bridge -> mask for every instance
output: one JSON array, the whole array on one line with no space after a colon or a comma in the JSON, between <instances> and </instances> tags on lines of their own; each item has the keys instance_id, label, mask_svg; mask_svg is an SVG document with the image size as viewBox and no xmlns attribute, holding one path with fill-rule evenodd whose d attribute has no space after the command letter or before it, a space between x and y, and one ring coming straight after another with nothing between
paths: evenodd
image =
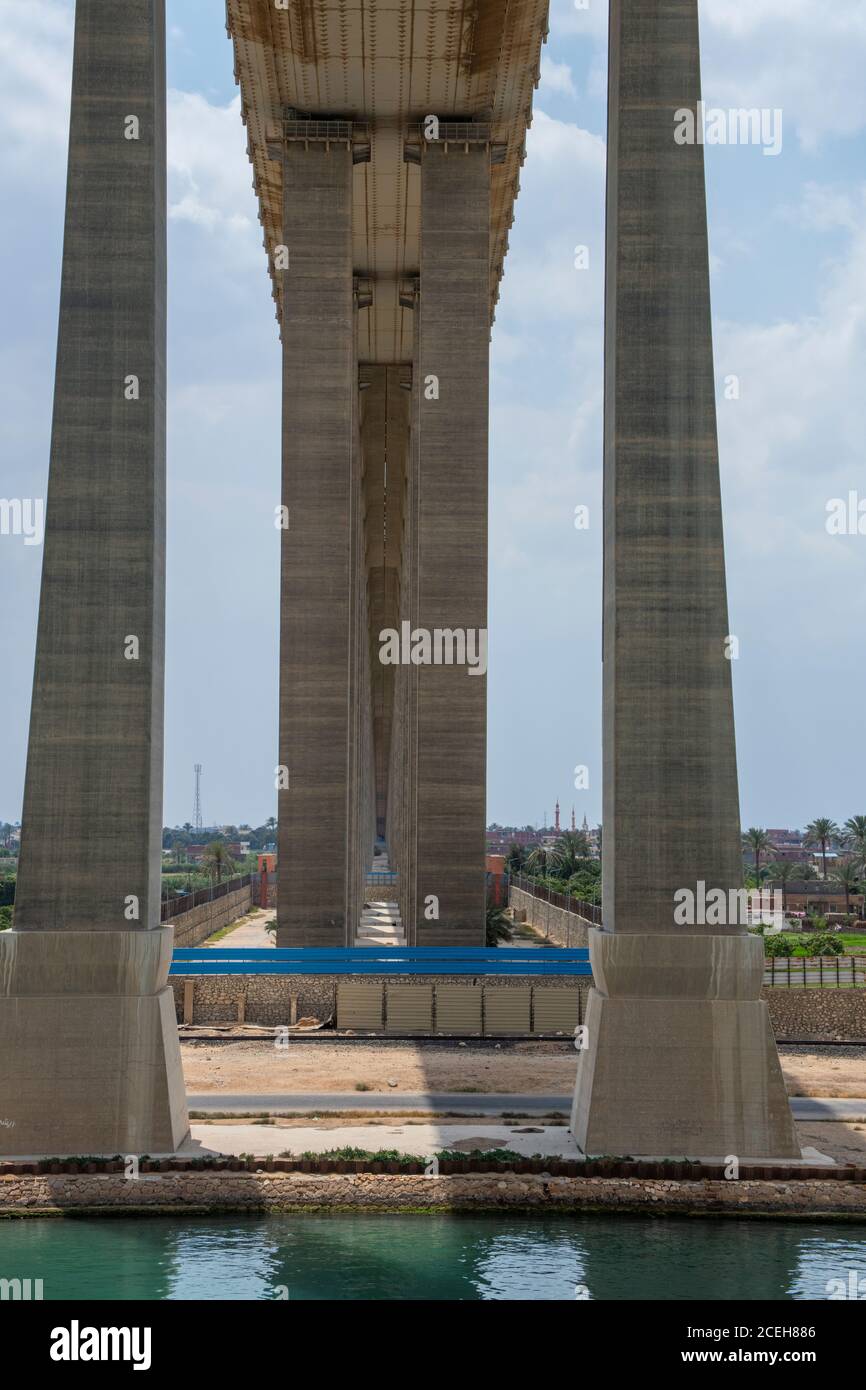
<instances>
[{"instance_id":1,"label":"bridge","mask_svg":"<svg viewBox=\"0 0 866 1390\"><path fill-rule=\"evenodd\" d=\"M351 947L359 938L367 875L378 840L397 876L400 920L408 945L483 944L485 895L486 674L465 659L486 643L488 368L490 330L502 280L547 18L547 0L397 0L386 7L359 0L325 3L227 0L227 16L272 289L284 356L283 531L280 654L280 748L278 944ZM410 652L438 633L448 634L442 660L410 661ZM401 637L393 662L382 659L382 633Z\"/></svg>"},{"instance_id":2,"label":"bridge","mask_svg":"<svg viewBox=\"0 0 866 1390\"><path fill-rule=\"evenodd\" d=\"M278 948L352 949L376 848L396 872L407 950L483 944L487 621L488 348L547 19L541 0L229 0L226 11L283 350L283 446L280 644ZM14 930L0 935L0 1114L14 1115L17 1152L161 1152L177 1148L188 1127L170 986L171 928L160 925L165 589L166 193L165 0L77 0L66 213L48 505ZM673 927L674 893L690 885L737 888L742 871L715 398L703 144L675 140L676 114L702 101L697 0L611 0L606 254L603 685L603 927L590 933L593 976L571 1128L585 1153L736 1155L785 1159L799 1153L762 990L762 943L734 926Z\"/></svg>"}]
</instances>

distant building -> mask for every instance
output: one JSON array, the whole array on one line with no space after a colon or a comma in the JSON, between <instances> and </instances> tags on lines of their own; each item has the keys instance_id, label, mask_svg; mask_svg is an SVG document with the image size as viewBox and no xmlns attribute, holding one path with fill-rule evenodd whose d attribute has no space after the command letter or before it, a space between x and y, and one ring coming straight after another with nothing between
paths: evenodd
<instances>
[{"instance_id":1,"label":"distant building","mask_svg":"<svg viewBox=\"0 0 866 1390\"><path fill-rule=\"evenodd\" d=\"M487 853L507 853L510 847L515 844L522 848L530 849L542 842L543 831L537 830L528 830L496 826L487 830L486 835Z\"/></svg>"},{"instance_id":2,"label":"distant building","mask_svg":"<svg viewBox=\"0 0 866 1390\"><path fill-rule=\"evenodd\" d=\"M799 830L773 828L766 831L771 844L762 854L763 863L772 862L789 861L797 863L807 862L811 856L811 851L804 846L802 834ZM747 863L754 864L754 851L746 846L743 853Z\"/></svg>"},{"instance_id":3,"label":"distant building","mask_svg":"<svg viewBox=\"0 0 866 1390\"><path fill-rule=\"evenodd\" d=\"M864 895L859 893L849 893L850 907L846 907L846 900L844 891L839 884L832 881L812 880L799 881L791 879L786 886L785 896L788 913L813 912L819 915L850 912L863 918ZM774 886L771 878L764 883L764 888ZM781 889L781 884L775 886Z\"/></svg>"}]
</instances>

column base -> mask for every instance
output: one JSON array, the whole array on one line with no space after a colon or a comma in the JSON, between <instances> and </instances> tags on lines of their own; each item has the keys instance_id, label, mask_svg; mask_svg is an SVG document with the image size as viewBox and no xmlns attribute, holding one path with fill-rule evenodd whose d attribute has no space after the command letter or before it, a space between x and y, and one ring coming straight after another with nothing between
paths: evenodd
<instances>
[{"instance_id":1,"label":"column base","mask_svg":"<svg viewBox=\"0 0 866 1390\"><path fill-rule=\"evenodd\" d=\"M171 927L152 931L10 932L0 935L0 1150L4 1156L166 1153L176 1151L190 1133L172 990L167 985L173 934Z\"/></svg>"},{"instance_id":2,"label":"column base","mask_svg":"<svg viewBox=\"0 0 866 1390\"><path fill-rule=\"evenodd\" d=\"M717 1154L745 1159L801 1157L766 1003L759 998L763 966L763 943L751 936L620 936L595 930L589 933L595 987L590 992L585 1020L589 1046L580 1053L571 1127L577 1145L587 1155L685 1157Z\"/></svg>"}]
</instances>

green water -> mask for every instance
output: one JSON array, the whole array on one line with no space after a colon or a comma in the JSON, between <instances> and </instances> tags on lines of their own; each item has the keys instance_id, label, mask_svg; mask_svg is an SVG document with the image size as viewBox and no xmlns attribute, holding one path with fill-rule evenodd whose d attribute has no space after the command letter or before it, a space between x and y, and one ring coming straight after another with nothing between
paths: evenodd
<instances>
[{"instance_id":1,"label":"green water","mask_svg":"<svg viewBox=\"0 0 866 1390\"><path fill-rule=\"evenodd\" d=\"M435 1215L383 1215L338 1213L237 1218L41 1219L0 1222L0 1278L42 1279L44 1299L127 1300L359 1300L572 1300L578 1297L607 1300L776 1300L827 1299L827 1281L839 1278L849 1287L853 1270L866 1295L866 1232L858 1226L587 1216L547 1217Z\"/></svg>"}]
</instances>

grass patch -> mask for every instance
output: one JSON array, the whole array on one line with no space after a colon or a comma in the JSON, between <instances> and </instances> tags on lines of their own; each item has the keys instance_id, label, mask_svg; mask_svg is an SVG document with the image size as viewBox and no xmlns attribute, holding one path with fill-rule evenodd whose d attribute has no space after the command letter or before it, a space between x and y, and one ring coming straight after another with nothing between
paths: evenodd
<instances>
[{"instance_id":1,"label":"grass patch","mask_svg":"<svg viewBox=\"0 0 866 1390\"><path fill-rule=\"evenodd\" d=\"M404 1165L415 1165L429 1161L427 1156L408 1154L395 1149L368 1150L354 1146L343 1147L321 1152L307 1151L297 1154L284 1150L278 1157L287 1159L320 1160L345 1160L369 1162L389 1162ZM437 1161L460 1162L470 1159L479 1159L499 1163L512 1163L525 1161L526 1156L506 1148L476 1149L469 1152L454 1150L443 1150L435 1153ZM537 1154L533 1158L543 1158Z\"/></svg>"},{"instance_id":2,"label":"grass patch","mask_svg":"<svg viewBox=\"0 0 866 1390\"><path fill-rule=\"evenodd\" d=\"M317 1160L346 1160L370 1162L395 1162L407 1165L413 1165L423 1161L418 1156L403 1153L393 1149L383 1149L372 1151L352 1146L343 1147L322 1152L307 1151L297 1154L284 1150L278 1157L289 1159Z\"/></svg>"},{"instance_id":3,"label":"grass patch","mask_svg":"<svg viewBox=\"0 0 866 1390\"><path fill-rule=\"evenodd\" d=\"M209 946L221 940L233 932L248 920L248 916L242 917L220 929L207 939L203 944Z\"/></svg>"}]
</instances>

